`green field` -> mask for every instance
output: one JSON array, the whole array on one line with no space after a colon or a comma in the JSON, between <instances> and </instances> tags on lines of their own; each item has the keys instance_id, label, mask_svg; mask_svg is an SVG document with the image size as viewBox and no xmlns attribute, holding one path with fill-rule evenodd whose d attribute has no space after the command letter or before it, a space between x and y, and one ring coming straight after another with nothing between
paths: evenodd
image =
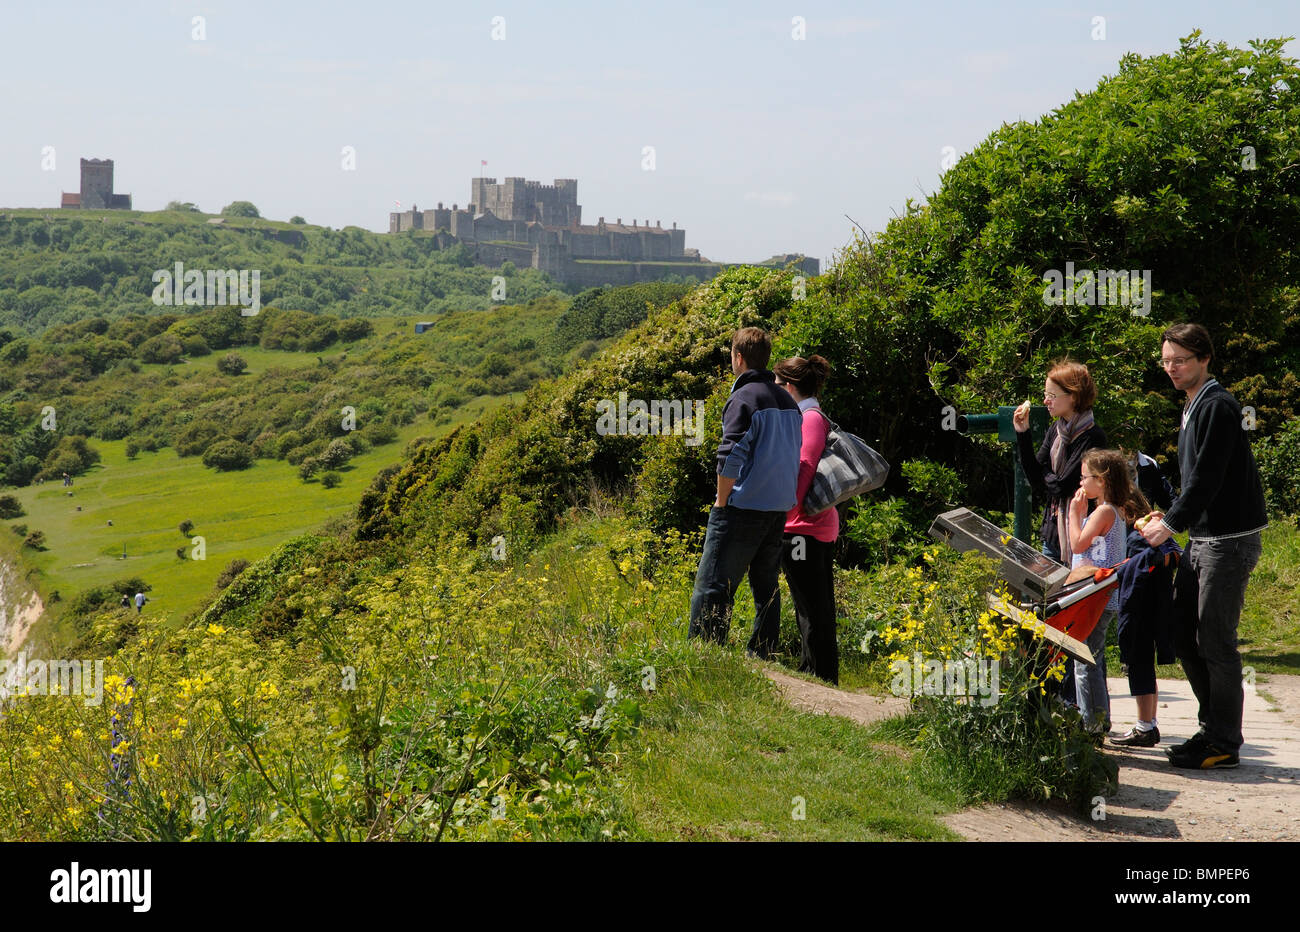
<instances>
[{"instance_id":1,"label":"green field","mask_svg":"<svg viewBox=\"0 0 1300 932\"><path fill-rule=\"evenodd\" d=\"M57 591L62 597L127 576L142 576L152 587L151 608L177 622L201 606L222 569L232 559L258 560L283 541L350 514L373 476L386 465L404 461L406 444L415 437L438 436L500 404L504 399L481 397L461 407L452 422L436 427L423 420L400 429L398 441L354 457L338 472L343 482L328 490L316 479L303 483L293 465L277 460L259 460L252 469L224 473L203 466L199 457L180 458L169 448L127 459L124 440L94 442L103 459L69 489L54 481L13 491L28 514L10 523L45 532L45 551L22 548L22 563L38 571L30 577L48 604L43 624L58 613L50 598ZM205 560L177 558L177 547L193 552L192 536L204 537ZM252 350L245 355L253 369L259 356L275 357L278 366L286 355L308 355ZM0 546L10 559L18 555L19 539L10 533ZM177 527L185 519L195 523L191 537L182 536Z\"/></svg>"}]
</instances>

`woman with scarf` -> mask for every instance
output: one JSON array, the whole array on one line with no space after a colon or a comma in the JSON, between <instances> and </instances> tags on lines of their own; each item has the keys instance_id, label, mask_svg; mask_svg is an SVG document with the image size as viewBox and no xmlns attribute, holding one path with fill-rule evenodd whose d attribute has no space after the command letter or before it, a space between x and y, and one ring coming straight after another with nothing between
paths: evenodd
<instances>
[{"instance_id":1,"label":"woman with scarf","mask_svg":"<svg viewBox=\"0 0 1300 932\"><path fill-rule=\"evenodd\" d=\"M1053 418L1040 449L1034 454L1029 427L1030 401L1025 401L1013 414L1013 425L1017 433L1017 452L1026 476L1037 494L1045 497L1044 519L1040 531L1043 553L1069 566L1073 563L1067 524L1069 504L1081 484L1082 456L1090 449L1105 447L1105 433L1094 421L1093 410L1097 390L1086 366L1066 359L1055 363L1048 372L1044 385L1043 401ZM1062 699L1072 703L1076 697L1073 661L1068 661L1061 690Z\"/></svg>"},{"instance_id":2,"label":"woman with scarf","mask_svg":"<svg viewBox=\"0 0 1300 932\"><path fill-rule=\"evenodd\" d=\"M1040 532L1043 543L1043 553L1069 566L1072 555L1066 524L1069 503L1080 485L1082 457L1089 449L1106 447L1104 431L1095 423L1092 410L1096 395L1095 385L1085 365L1067 359L1053 365L1047 375L1044 386L1044 403L1054 420L1047 431L1042 445L1035 456L1029 431L1029 401L1022 404L1013 414L1013 425L1017 433L1017 450L1024 472L1036 492L1046 497L1044 519Z\"/></svg>"}]
</instances>

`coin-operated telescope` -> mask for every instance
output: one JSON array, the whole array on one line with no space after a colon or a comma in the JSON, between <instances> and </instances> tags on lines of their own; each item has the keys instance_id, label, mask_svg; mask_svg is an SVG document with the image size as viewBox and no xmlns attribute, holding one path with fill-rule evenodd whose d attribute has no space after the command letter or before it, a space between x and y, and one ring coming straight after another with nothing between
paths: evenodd
<instances>
[{"instance_id":1,"label":"coin-operated telescope","mask_svg":"<svg viewBox=\"0 0 1300 932\"><path fill-rule=\"evenodd\" d=\"M1016 444L1016 434L1012 419L1016 406L999 406L997 413L959 415L956 420L956 428L962 435L983 434L996 434L999 441ZM1031 488L1020 462L1019 456L1013 454L1014 474L1014 536L1023 541L1031 539L1032 531L1030 525L1031 507ZM1041 445L1050 421L1050 416L1045 406L1037 405L1030 408L1030 433L1035 451Z\"/></svg>"}]
</instances>

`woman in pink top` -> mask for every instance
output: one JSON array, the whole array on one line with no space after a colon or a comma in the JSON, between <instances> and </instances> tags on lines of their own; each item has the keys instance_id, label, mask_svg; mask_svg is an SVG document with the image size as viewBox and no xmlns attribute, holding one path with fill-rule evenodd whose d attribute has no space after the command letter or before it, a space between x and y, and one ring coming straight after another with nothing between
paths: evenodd
<instances>
[{"instance_id":1,"label":"woman in pink top","mask_svg":"<svg viewBox=\"0 0 1300 932\"><path fill-rule=\"evenodd\" d=\"M840 527L837 508L830 508L812 517L803 514L802 504L811 484L827 440L829 422L821 412L817 398L830 371L829 363L817 354L808 358L792 357L774 367L776 384L784 387L798 404L802 414L802 438L796 504L789 512L784 530L782 564L794 603L801 641L799 671L811 673L833 684L838 684L838 653L833 581L834 545Z\"/></svg>"}]
</instances>

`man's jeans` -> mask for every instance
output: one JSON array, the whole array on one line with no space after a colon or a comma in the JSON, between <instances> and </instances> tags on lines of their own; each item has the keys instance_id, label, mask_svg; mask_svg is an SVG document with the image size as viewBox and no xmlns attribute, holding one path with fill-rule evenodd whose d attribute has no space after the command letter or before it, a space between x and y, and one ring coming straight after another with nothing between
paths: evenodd
<instances>
[{"instance_id":1,"label":"man's jeans","mask_svg":"<svg viewBox=\"0 0 1300 932\"><path fill-rule=\"evenodd\" d=\"M755 623L747 649L765 660L774 651L779 637L780 609L778 583L786 512L748 510L729 506L710 509L703 549L692 596L689 631L689 637L702 636L723 645L727 640L734 596L747 570L755 604Z\"/></svg>"},{"instance_id":2,"label":"man's jeans","mask_svg":"<svg viewBox=\"0 0 1300 932\"><path fill-rule=\"evenodd\" d=\"M1199 704L1199 717L1204 727L1206 740L1223 751L1236 753L1243 743L1242 728L1243 699L1242 664L1238 647L1237 632L1248 579L1262 552L1260 533L1219 540L1191 540L1175 579L1176 651Z\"/></svg>"}]
</instances>

